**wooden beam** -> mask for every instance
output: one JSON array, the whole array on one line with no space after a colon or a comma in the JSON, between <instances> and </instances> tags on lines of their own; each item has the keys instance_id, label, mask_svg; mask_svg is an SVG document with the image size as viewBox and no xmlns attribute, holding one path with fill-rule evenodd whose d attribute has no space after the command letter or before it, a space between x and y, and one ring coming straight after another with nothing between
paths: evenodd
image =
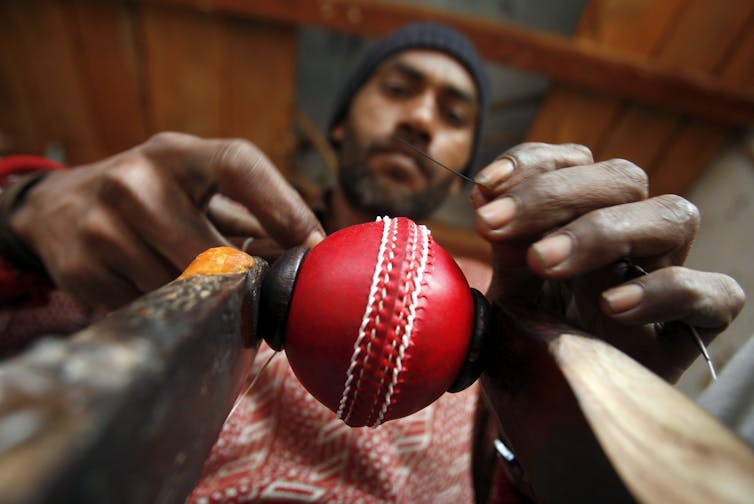
<instances>
[{"instance_id":1,"label":"wooden beam","mask_svg":"<svg viewBox=\"0 0 754 504\"><path fill-rule=\"evenodd\" d=\"M541 314L516 307L497 307L497 336L486 351L491 358L482 379L484 390L494 408L538 502L638 502L663 504L669 502L698 503L748 503L754 490L754 451L708 413L660 378L609 344L556 321L543 319Z\"/></svg>"},{"instance_id":2,"label":"wooden beam","mask_svg":"<svg viewBox=\"0 0 754 504\"><path fill-rule=\"evenodd\" d=\"M50 502L184 502L200 474L203 463L241 387L256 351L253 337L260 283L267 264L258 260L248 272L223 275L197 275L171 283L151 293L67 339L45 339L20 356L4 361L0 368L0 502L11 504Z\"/></svg>"},{"instance_id":3,"label":"wooden beam","mask_svg":"<svg viewBox=\"0 0 754 504\"><path fill-rule=\"evenodd\" d=\"M103 152L108 155L126 150L144 141L149 136L147 115L142 105L142 97L145 92L145 80L139 58L134 18L127 5L110 2L93 2L86 0L75 0L68 9L68 25L76 44L76 54L83 92L89 106L91 123L103 145Z\"/></svg>"},{"instance_id":4,"label":"wooden beam","mask_svg":"<svg viewBox=\"0 0 754 504\"><path fill-rule=\"evenodd\" d=\"M669 53L666 57L681 65L693 64L719 73L721 80L731 85L754 89L751 79L754 75L752 55L754 48L754 38L751 33L754 26L754 5L748 0L728 0L711 5L703 2L696 2L684 11L683 22L676 29L676 34L670 39L664 52ZM656 165L650 174L652 193L657 194L672 192L683 194L710 163L728 140L731 132L729 128L694 118L686 121L679 121L671 141L663 145L664 150L656 161Z\"/></svg>"},{"instance_id":5,"label":"wooden beam","mask_svg":"<svg viewBox=\"0 0 754 504\"><path fill-rule=\"evenodd\" d=\"M31 0L27 2L0 2L0 28L7 40L13 42L4 44L9 74L0 77L14 82L11 88L19 93L11 98L19 101L7 111L3 108L0 114L13 113L20 114L19 122L32 125L33 145L28 139L19 138L18 148L31 148L34 153L43 154L48 147L61 147L68 163L77 164L103 158L105 154L102 144L92 122L88 99L83 81L75 40L68 14L72 8L71 3L48 0Z\"/></svg>"},{"instance_id":6,"label":"wooden beam","mask_svg":"<svg viewBox=\"0 0 754 504\"><path fill-rule=\"evenodd\" d=\"M153 3L180 6L299 25L314 25L345 33L363 36L382 36L407 22L425 20L444 22L461 30L475 43L483 57L490 61L528 71L546 74L554 80L595 91L628 98L723 123L745 125L754 123L754 92L731 86L711 75L661 65L589 42L526 29L506 22L489 20L440 9L375 0L142 0Z\"/></svg>"},{"instance_id":7,"label":"wooden beam","mask_svg":"<svg viewBox=\"0 0 754 504\"><path fill-rule=\"evenodd\" d=\"M226 16L210 16L198 11L172 9L157 5L145 5L138 9L147 82L147 97L152 120L150 131L176 130L203 136L242 137L254 142L280 170L285 171L292 146L289 136L292 128L295 95L296 35L295 28L247 19L233 19Z\"/></svg>"}]
</instances>

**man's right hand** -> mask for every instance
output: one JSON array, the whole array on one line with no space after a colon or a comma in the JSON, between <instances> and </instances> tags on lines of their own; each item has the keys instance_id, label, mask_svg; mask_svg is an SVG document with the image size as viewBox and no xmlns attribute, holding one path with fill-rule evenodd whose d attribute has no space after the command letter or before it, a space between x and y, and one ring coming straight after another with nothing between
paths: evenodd
<instances>
[{"instance_id":1,"label":"man's right hand","mask_svg":"<svg viewBox=\"0 0 754 504\"><path fill-rule=\"evenodd\" d=\"M650 198L646 173L628 160L595 161L587 147L571 144L558 145L527 143L514 147L479 173L478 180L484 183L471 191L478 232L492 243L494 273L488 297L499 305L523 304L550 313L613 344L671 382L675 381L700 352L686 324L693 327L707 343L726 328L741 310L745 296L737 281L724 274L698 271L683 265L698 229L699 211L688 201L672 194Z\"/></svg>"},{"instance_id":2,"label":"man's right hand","mask_svg":"<svg viewBox=\"0 0 754 504\"><path fill-rule=\"evenodd\" d=\"M52 173L31 189L10 219L10 228L43 262L56 285L89 306L117 307L172 280L199 253L211 247L228 244L227 236L270 237L284 247L301 244L314 245L325 235L316 217L268 159L253 144L240 140L209 140L178 133L160 133L142 144L105 160L70 170Z\"/></svg>"}]
</instances>

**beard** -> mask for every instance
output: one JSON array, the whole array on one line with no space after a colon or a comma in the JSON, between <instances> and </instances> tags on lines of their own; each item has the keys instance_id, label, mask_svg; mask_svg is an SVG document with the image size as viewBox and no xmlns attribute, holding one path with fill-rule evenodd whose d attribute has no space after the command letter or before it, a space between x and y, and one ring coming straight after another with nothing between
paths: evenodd
<instances>
[{"instance_id":1,"label":"beard","mask_svg":"<svg viewBox=\"0 0 754 504\"><path fill-rule=\"evenodd\" d=\"M438 178L430 179L425 189L417 192L411 190L407 184L401 184L395 181L387 181L384 177L372 172L365 162L346 164L341 165L338 175L338 180L346 198L351 205L360 210L371 214L375 217L384 216L398 217L403 216L416 220L424 219L430 216L443 202L448 195L450 186L455 180L451 178Z\"/></svg>"}]
</instances>

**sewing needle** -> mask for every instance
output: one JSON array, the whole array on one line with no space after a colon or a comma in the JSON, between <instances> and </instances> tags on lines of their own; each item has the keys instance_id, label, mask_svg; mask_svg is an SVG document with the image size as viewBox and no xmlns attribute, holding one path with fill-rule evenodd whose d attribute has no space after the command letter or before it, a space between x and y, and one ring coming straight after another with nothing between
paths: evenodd
<instances>
[{"instance_id":1,"label":"sewing needle","mask_svg":"<svg viewBox=\"0 0 754 504\"><path fill-rule=\"evenodd\" d=\"M717 380L718 376L712 359L703 341L695 327L689 323L683 321L679 321L690 333L696 345L700 351L707 364L709 370L713 380ZM636 278L639 276L643 276L648 274L648 272L628 259L623 260L627 267L629 272L629 278Z\"/></svg>"},{"instance_id":2,"label":"sewing needle","mask_svg":"<svg viewBox=\"0 0 754 504\"><path fill-rule=\"evenodd\" d=\"M435 159L422 150L417 147L410 142L400 137L394 137L398 140L408 146L416 152L425 158L431 161L439 166L461 178L466 181L483 187L487 187L482 184L478 182L464 174L448 166Z\"/></svg>"},{"instance_id":3,"label":"sewing needle","mask_svg":"<svg viewBox=\"0 0 754 504\"><path fill-rule=\"evenodd\" d=\"M262 373L270 363L275 356L280 352L274 351L267 360L262 366L252 380L248 387L241 393L233 406L227 416L228 418L232 416L234 412L240 403L240 398L248 394L253 388L257 382L260 377Z\"/></svg>"}]
</instances>

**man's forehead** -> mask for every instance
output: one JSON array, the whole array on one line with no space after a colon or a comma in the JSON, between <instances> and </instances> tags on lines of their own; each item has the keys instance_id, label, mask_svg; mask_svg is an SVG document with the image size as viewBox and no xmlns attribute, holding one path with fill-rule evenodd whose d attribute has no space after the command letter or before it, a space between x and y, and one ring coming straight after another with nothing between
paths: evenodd
<instances>
[{"instance_id":1,"label":"man's forehead","mask_svg":"<svg viewBox=\"0 0 754 504\"><path fill-rule=\"evenodd\" d=\"M378 68L376 74L392 70L413 73L418 77L431 80L437 84L455 88L466 93L476 100L478 93L473 79L466 67L452 56L442 51L431 49L409 49L397 53L386 59Z\"/></svg>"}]
</instances>

